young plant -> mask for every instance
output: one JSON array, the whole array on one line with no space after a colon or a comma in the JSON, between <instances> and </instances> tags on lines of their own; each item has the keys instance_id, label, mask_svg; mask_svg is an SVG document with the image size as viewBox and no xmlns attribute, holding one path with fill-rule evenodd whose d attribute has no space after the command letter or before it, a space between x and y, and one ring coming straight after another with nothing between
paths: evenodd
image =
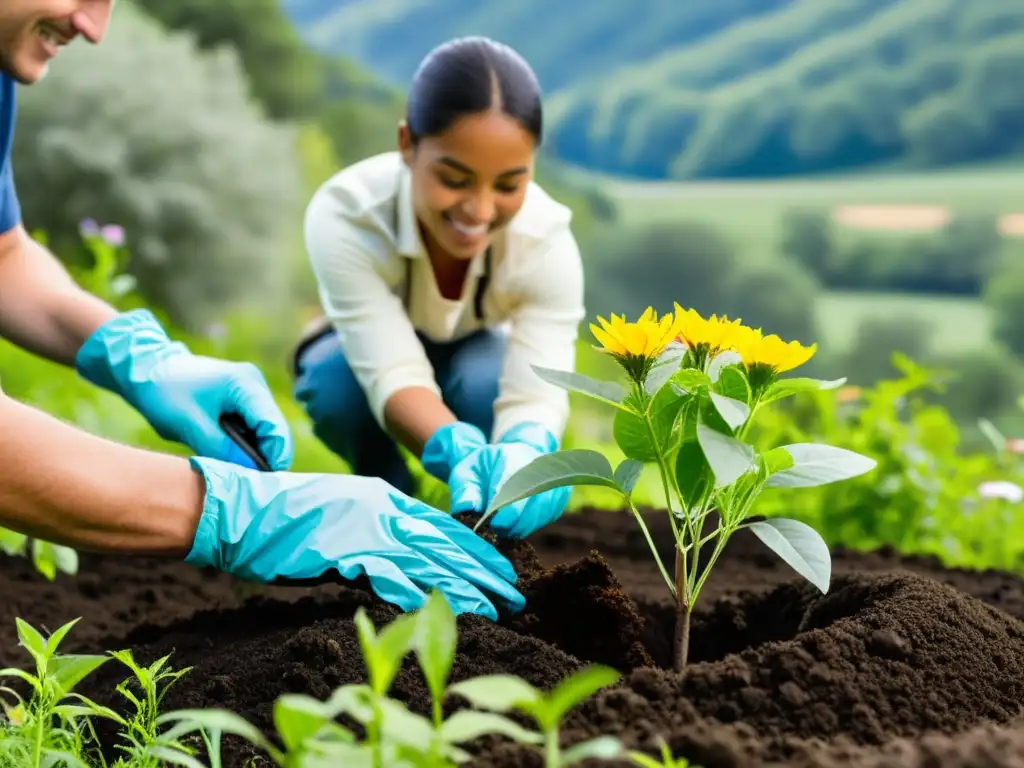
<instances>
[{"instance_id":1,"label":"young plant","mask_svg":"<svg viewBox=\"0 0 1024 768\"><path fill-rule=\"evenodd\" d=\"M170 654L158 659L146 668L136 662L131 650L109 651L110 656L119 661L133 672L135 682L141 690L141 696L133 692L128 685L134 681L130 678L117 685L116 690L130 702L135 709L134 717L121 721L124 727L121 736L129 743L115 747L126 753L126 764L134 768L160 768L160 751L168 749L185 748L158 733L158 719L161 704L171 686L192 669L191 667L175 670L166 667Z\"/></svg>"},{"instance_id":2,"label":"young plant","mask_svg":"<svg viewBox=\"0 0 1024 768\"><path fill-rule=\"evenodd\" d=\"M614 737L602 736L577 744L562 752L559 743L559 728L564 717L574 707L600 689L616 682L621 675L613 669L599 665L592 665L571 675L560 683L547 695L520 678L506 675L488 675L470 679L453 685L448 692L463 696L476 708L498 712L517 711L529 716L536 722L543 736L545 768L563 768L588 758L612 759L621 756L623 749L620 741Z\"/></svg>"},{"instance_id":3,"label":"young plant","mask_svg":"<svg viewBox=\"0 0 1024 768\"><path fill-rule=\"evenodd\" d=\"M62 626L46 639L32 626L18 618L16 622L20 643L35 661L35 674L15 668L0 669L0 677L17 677L31 688L31 697L26 701L8 686L3 686L0 691L13 697L14 703L0 699L6 722L0 720L0 758L9 764L34 768L60 764L84 768L86 764L81 756L84 751L85 730L91 727L90 718L98 715L123 723L122 717L72 690L76 685L111 658L107 656L94 655L58 654L57 649L64 638L79 619L73 620Z\"/></svg>"},{"instance_id":4,"label":"young plant","mask_svg":"<svg viewBox=\"0 0 1024 768\"><path fill-rule=\"evenodd\" d=\"M51 582L55 580L58 571L73 576L77 574L79 562L78 553L73 549L62 545L58 545L38 539L31 539L31 559L36 570ZM29 547L29 536L0 527L0 551L11 556L27 556Z\"/></svg>"},{"instance_id":5,"label":"young plant","mask_svg":"<svg viewBox=\"0 0 1024 768\"><path fill-rule=\"evenodd\" d=\"M600 485L620 492L641 528L677 606L674 668L683 672L687 662L691 613L702 587L732 533L747 528L795 570L825 593L831 577L830 551L818 532L798 520L781 519L749 520L754 502L765 489L818 486L858 476L874 468L875 460L849 450L805 441L758 451L746 437L760 409L802 391L835 389L845 382L779 376L809 360L817 346L806 347L717 316L705 318L676 304L674 312L660 317L649 307L635 323L615 315L590 327L602 351L613 356L625 374L626 386L573 373L533 366L539 376L550 383L596 398L614 408L614 439L627 458L614 469L602 453L585 449L564 450L537 458L508 479L491 502L480 524L501 507L557 486ZM670 576L630 495L646 464L657 465L676 545L674 571ZM707 534L705 524L711 512L718 512L718 527ZM701 550L711 544L711 554L700 568Z\"/></svg>"},{"instance_id":6,"label":"young plant","mask_svg":"<svg viewBox=\"0 0 1024 768\"><path fill-rule=\"evenodd\" d=\"M274 724L285 749L278 749L245 720L226 710L187 710L165 714L159 721L178 723L162 736L174 745L149 748L148 754L161 756L166 762L191 768L203 768L176 743L187 733L201 731L211 754L219 750L219 733L230 733L246 739L267 753L276 765L286 768L324 768L335 765L365 766L369 768L407 767L412 768L451 768L472 758L457 746L486 734L501 734L523 743L540 744L542 737L495 713L463 710L444 720L442 705L455 652L457 637L455 616L441 592L433 592L421 610L399 615L378 633L363 608L353 617L369 677L368 683L340 686L325 702L300 693L284 695L275 702ZM388 697L391 684L408 652L415 651L432 697L432 715L429 719L409 710L404 704ZM366 740L359 743L353 733L334 722L341 714L348 715L365 728ZM212 768L220 768L216 758Z\"/></svg>"},{"instance_id":7,"label":"young plant","mask_svg":"<svg viewBox=\"0 0 1024 768\"><path fill-rule=\"evenodd\" d=\"M470 756L455 746L486 734L501 734L522 743L535 744L542 742L540 735L525 729L513 721L498 714L464 709L456 712L446 721L443 716L443 702L448 686L449 675L454 661L457 642L457 625L455 615L443 594L437 589L428 598L424 607L417 612L416 626L412 644L432 698L432 722L434 733L428 757L434 761L450 757L459 762L467 761Z\"/></svg>"},{"instance_id":8,"label":"young plant","mask_svg":"<svg viewBox=\"0 0 1024 768\"><path fill-rule=\"evenodd\" d=\"M701 768L698 766L692 766L686 758L681 757L677 758L673 756L670 747L663 739L659 739L660 754L661 758L660 762L646 754L638 751L632 751L628 752L628 756L635 764L641 768Z\"/></svg>"}]
</instances>

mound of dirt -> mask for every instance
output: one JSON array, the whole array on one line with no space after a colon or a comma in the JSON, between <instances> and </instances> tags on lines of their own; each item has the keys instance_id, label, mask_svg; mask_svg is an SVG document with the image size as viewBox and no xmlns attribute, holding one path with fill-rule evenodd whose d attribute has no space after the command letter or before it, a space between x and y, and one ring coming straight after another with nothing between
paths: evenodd
<instances>
[{"instance_id":1,"label":"mound of dirt","mask_svg":"<svg viewBox=\"0 0 1024 768\"><path fill-rule=\"evenodd\" d=\"M502 546L518 567L529 608L497 623L463 615L452 679L508 672L546 689L589 661L610 664L624 673L623 680L592 697L569 715L562 734L566 745L601 734L617 735L629 746L655 754L660 737L678 754L705 768L752 766L1000 766L1024 766L1024 622L1024 586L1015 574L946 570L932 558L899 558L892 552L835 552L832 586L824 596L750 536L736 535L707 583L693 620L690 663L684 677L669 671L672 612L664 586L630 515L591 511L565 518L527 542ZM170 652L172 667L195 667L170 690L164 708L226 706L272 734L272 704L281 693L299 692L325 699L336 686L366 680L352 616L363 605L378 627L398 613L356 586L324 585L314 589L274 587L254 598L225 576L202 574L180 565L84 558L82 576L47 585L20 560L0 560L0 604L6 612L50 629L72 617L86 616L68 640L71 647L131 648L144 663ZM501 767L542 765L535 753L496 738L475 743L473 765ZM430 697L413 656L408 657L390 694L427 715ZM81 690L103 702L125 708L111 688L127 675L117 664L107 664ZM253 755L251 748L228 739L224 766L241 768ZM0 664L22 663L11 618L0 653ZM667 555L669 545L663 515L651 512L649 526ZM591 761L588 765L633 765L625 761Z\"/></svg>"}]
</instances>

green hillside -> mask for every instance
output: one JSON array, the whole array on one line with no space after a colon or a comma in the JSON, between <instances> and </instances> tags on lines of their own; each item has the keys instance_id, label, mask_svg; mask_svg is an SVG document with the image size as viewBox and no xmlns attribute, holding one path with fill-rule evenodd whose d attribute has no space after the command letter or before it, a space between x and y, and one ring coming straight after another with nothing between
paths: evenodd
<instances>
[{"instance_id":1,"label":"green hillside","mask_svg":"<svg viewBox=\"0 0 1024 768\"><path fill-rule=\"evenodd\" d=\"M484 33L512 44L532 62L548 94L551 144L559 158L598 171L649 178L751 177L821 172L881 165L929 168L1021 154L1024 144L1024 4L1000 0L742 0L636 0L630 3L596 0L582 13L576 0L520 0L513 4L487 0L285 0L285 8L308 40L318 48L350 56L385 78L404 85L427 50L451 36Z\"/></svg>"}]
</instances>

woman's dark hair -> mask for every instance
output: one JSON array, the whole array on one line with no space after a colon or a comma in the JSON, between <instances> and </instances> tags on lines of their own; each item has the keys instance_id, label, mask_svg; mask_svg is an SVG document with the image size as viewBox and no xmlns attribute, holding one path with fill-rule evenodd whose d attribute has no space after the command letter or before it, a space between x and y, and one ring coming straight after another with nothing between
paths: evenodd
<instances>
[{"instance_id":1,"label":"woman's dark hair","mask_svg":"<svg viewBox=\"0 0 1024 768\"><path fill-rule=\"evenodd\" d=\"M451 40L434 49L424 58L413 77L407 104L407 124L414 143L420 138L445 132L460 116L486 111L497 106L506 114L519 122L534 138L537 145L541 144L543 127L541 88L533 70L519 54L508 46L484 37L472 36Z\"/></svg>"}]
</instances>

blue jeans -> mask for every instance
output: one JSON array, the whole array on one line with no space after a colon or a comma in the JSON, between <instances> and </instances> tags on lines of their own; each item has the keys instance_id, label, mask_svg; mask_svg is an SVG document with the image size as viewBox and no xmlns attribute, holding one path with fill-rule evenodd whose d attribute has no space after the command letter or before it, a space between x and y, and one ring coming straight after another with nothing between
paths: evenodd
<instances>
[{"instance_id":1,"label":"blue jeans","mask_svg":"<svg viewBox=\"0 0 1024 768\"><path fill-rule=\"evenodd\" d=\"M371 412L365 394L344 357L335 332L331 330L302 350L296 361L294 394L312 420L314 433L328 448L347 462L356 475L380 477L408 495L413 492L413 481L396 441L378 425ZM419 334L433 368L443 400L459 420L474 424L490 437L494 421L493 405L498 395L499 379L504 359L506 338L486 329L454 342L436 343Z\"/></svg>"}]
</instances>

